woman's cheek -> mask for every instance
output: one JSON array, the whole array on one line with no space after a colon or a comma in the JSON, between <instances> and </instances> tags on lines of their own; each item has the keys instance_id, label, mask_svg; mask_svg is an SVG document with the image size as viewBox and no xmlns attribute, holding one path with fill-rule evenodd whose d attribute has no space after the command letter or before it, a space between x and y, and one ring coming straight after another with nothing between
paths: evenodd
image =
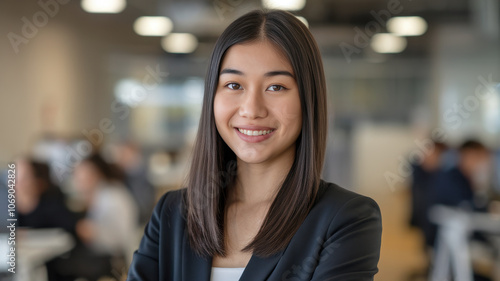
<instances>
[{"instance_id":1,"label":"woman's cheek","mask_svg":"<svg viewBox=\"0 0 500 281\"><path fill-rule=\"evenodd\" d=\"M297 122L301 123L302 114L301 111L300 102L298 105L295 101L291 101L287 103L283 103L279 114L282 120L288 123L292 123Z\"/></svg>"},{"instance_id":2,"label":"woman's cheek","mask_svg":"<svg viewBox=\"0 0 500 281\"><path fill-rule=\"evenodd\" d=\"M215 97L214 106L214 111L215 117L217 122L226 121L227 121L231 118L235 111L237 107L237 100L236 100L232 97L229 95L224 94L226 93L220 93Z\"/></svg>"}]
</instances>

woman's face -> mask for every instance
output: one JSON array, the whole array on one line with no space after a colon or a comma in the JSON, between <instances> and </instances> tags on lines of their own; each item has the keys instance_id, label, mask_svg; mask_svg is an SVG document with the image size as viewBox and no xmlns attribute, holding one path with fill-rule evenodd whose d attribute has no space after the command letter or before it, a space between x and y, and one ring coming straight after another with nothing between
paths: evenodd
<instances>
[{"instance_id":1,"label":"woman's face","mask_svg":"<svg viewBox=\"0 0 500 281\"><path fill-rule=\"evenodd\" d=\"M293 159L295 151L295 143L301 131L302 121L302 116L299 92L292 66L279 49L274 45L266 40L234 45L228 49L221 65L219 79L214 102L214 113L217 130L223 139L241 161L251 164L270 163L285 159Z\"/></svg>"}]
</instances>

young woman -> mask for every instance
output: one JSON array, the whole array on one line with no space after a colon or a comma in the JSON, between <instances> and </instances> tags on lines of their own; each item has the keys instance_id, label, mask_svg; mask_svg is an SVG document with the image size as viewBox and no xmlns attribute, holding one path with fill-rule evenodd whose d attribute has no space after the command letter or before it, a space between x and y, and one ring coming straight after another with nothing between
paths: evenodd
<instances>
[{"instance_id":1,"label":"young woman","mask_svg":"<svg viewBox=\"0 0 500 281\"><path fill-rule=\"evenodd\" d=\"M253 11L239 18L226 29L217 41L209 64L202 113L190 171L186 184L187 188L165 194L156 207L129 270L128 280L256 281L261 280L371 280L377 271L381 234L381 220L379 208L373 200L354 193L320 179L323 164L327 130L326 89L321 57L312 35L304 25L291 14L283 11Z\"/></svg>"}]
</instances>

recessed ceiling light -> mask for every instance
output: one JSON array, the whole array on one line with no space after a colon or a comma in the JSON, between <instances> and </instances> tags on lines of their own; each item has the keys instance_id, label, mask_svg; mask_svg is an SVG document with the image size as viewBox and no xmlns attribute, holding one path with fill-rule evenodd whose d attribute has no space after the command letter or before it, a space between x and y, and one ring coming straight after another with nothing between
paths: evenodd
<instances>
[{"instance_id":1,"label":"recessed ceiling light","mask_svg":"<svg viewBox=\"0 0 500 281\"><path fill-rule=\"evenodd\" d=\"M164 36L171 32L173 27L172 21L169 18L160 16L144 16L138 18L134 23L134 29L137 34L144 36Z\"/></svg>"},{"instance_id":2,"label":"recessed ceiling light","mask_svg":"<svg viewBox=\"0 0 500 281\"><path fill-rule=\"evenodd\" d=\"M310 27L309 26L308 22L306 18L301 16L296 16L300 21L306 25L306 27Z\"/></svg>"},{"instance_id":3,"label":"recessed ceiling light","mask_svg":"<svg viewBox=\"0 0 500 281\"><path fill-rule=\"evenodd\" d=\"M388 31L397 35L402 36L417 36L421 35L425 33L427 29L427 22L422 17L414 16L409 17L395 17L390 19L387 23L387 27Z\"/></svg>"},{"instance_id":4,"label":"recessed ceiling light","mask_svg":"<svg viewBox=\"0 0 500 281\"><path fill-rule=\"evenodd\" d=\"M171 33L162 39L162 46L164 50L170 53L192 53L196 48L198 44L197 38L193 35L188 33Z\"/></svg>"},{"instance_id":5,"label":"recessed ceiling light","mask_svg":"<svg viewBox=\"0 0 500 281\"><path fill-rule=\"evenodd\" d=\"M262 0L262 3L265 9L279 9L286 10L295 11L303 9L306 3L306 0Z\"/></svg>"},{"instance_id":6,"label":"recessed ceiling light","mask_svg":"<svg viewBox=\"0 0 500 281\"><path fill-rule=\"evenodd\" d=\"M81 6L86 12L93 13L119 13L123 11L125 9L126 5L126 1L124 0L82 0L81 2Z\"/></svg>"},{"instance_id":7,"label":"recessed ceiling light","mask_svg":"<svg viewBox=\"0 0 500 281\"><path fill-rule=\"evenodd\" d=\"M406 38L398 36L393 34L387 33L380 33L374 35L371 40L371 45L372 49L378 53L400 53L406 48L407 44Z\"/></svg>"}]
</instances>

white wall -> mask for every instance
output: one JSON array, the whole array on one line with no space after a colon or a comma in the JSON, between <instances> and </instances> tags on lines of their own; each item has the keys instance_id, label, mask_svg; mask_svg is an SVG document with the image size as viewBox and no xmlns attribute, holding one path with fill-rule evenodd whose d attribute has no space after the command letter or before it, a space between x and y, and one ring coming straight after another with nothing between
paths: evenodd
<instances>
[{"instance_id":1,"label":"white wall","mask_svg":"<svg viewBox=\"0 0 500 281\"><path fill-rule=\"evenodd\" d=\"M390 193L404 186L401 182L393 186L387 181L386 176L391 173L405 179L400 170L405 163L400 159L408 159L408 153L419 148L414 142L417 138L413 134L409 127L400 125L382 124L374 124L366 123L357 126L353 133L353 182L354 190L363 194L373 196Z\"/></svg>"}]
</instances>

